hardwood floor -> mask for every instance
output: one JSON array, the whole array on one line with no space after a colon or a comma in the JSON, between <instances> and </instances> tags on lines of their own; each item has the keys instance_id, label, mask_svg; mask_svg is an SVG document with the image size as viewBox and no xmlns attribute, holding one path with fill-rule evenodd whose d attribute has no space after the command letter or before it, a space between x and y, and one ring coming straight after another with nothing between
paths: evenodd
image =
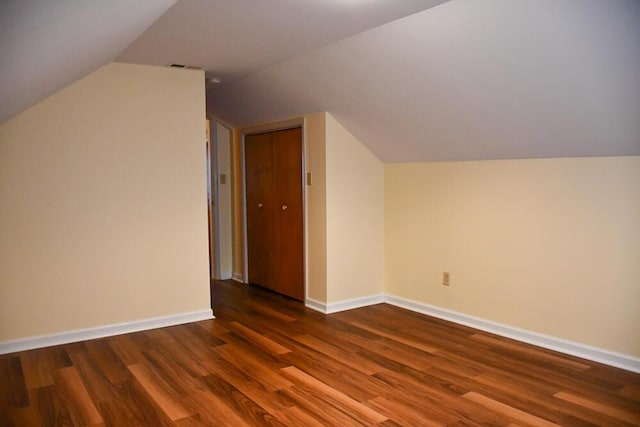
<instances>
[{"instance_id":1,"label":"hardwood floor","mask_svg":"<svg viewBox=\"0 0 640 427\"><path fill-rule=\"evenodd\" d=\"M640 375L541 349L383 304L326 316L303 307L300 303L261 289L228 282L216 282L213 288L216 319L212 320L0 356L0 425L26 426L51 425L237 426L250 425L325 426L371 425L390 426L473 425L492 426L534 425L617 426L640 425Z\"/></svg>"}]
</instances>

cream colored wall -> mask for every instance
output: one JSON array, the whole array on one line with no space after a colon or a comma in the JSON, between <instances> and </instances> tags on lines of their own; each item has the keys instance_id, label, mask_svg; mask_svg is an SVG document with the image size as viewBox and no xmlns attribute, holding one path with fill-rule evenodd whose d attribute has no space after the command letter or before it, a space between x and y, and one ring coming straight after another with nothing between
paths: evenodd
<instances>
[{"instance_id":1,"label":"cream colored wall","mask_svg":"<svg viewBox=\"0 0 640 427\"><path fill-rule=\"evenodd\" d=\"M385 284L387 293L569 340L640 357L640 202L640 157L578 158L385 165ZM442 271L451 272L451 287L441 286Z\"/></svg>"},{"instance_id":2,"label":"cream colored wall","mask_svg":"<svg viewBox=\"0 0 640 427\"><path fill-rule=\"evenodd\" d=\"M384 167L382 162L354 137L331 115L326 114L326 190L327 302L329 303L381 294L383 290L384 242Z\"/></svg>"},{"instance_id":3,"label":"cream colored wall","mask_svg":"<svg viewBox=\"0 0 640 427\"><path fill-rule=\"evenodd\" d=\"M203 72L111 63L38 104L0 126L0 341L8 340L209 309L204 118L205 112Z\"/></svg>"},{"instance_id":4,"label":"cream colored wall","mask_svg":"<svg viewBox=\"0 0 640 427\"><path fill-rule=\"evenodd\" d=\"M312 174L312 186L305 185L306 209L305 213L306 233L306 259L307 297L322 302L327 302L327 179L326 170L326 124L329 118L325 112L305 115L305 169Z\"/></svg>"}]
</instances>

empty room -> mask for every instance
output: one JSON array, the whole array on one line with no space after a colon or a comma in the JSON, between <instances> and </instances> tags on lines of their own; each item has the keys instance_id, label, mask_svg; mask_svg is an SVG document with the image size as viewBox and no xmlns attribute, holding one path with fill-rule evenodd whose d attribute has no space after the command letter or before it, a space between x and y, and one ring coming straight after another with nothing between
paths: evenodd
<instances>
[{"instance_id":1,"label":"empty room","mask_svg":"<svg viewBox=\"0 0 640 427\"><path fill-rule=\"evenodd\" d=\"M0 8L0 426L448 426L640 426L640 0L68 0L4 0Z\"/></svg>"}]
</instances>

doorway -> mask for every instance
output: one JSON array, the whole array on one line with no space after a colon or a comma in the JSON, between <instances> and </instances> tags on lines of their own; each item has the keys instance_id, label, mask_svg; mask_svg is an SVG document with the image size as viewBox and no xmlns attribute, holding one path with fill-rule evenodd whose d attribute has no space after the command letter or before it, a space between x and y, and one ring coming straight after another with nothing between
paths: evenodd
<instances>
[{"instance_id":1,"label":"doorway","mask_svg":"<svg viewBox=\"0 0 640 427\"><path fill-rule=\"evenodd\" d=\"M215 119L207 121L207 146L208 180L209 230L210 278L217 280L226 280L232 278L232 205L231 172L231 129Z\"/></svg>"}]
</instances>

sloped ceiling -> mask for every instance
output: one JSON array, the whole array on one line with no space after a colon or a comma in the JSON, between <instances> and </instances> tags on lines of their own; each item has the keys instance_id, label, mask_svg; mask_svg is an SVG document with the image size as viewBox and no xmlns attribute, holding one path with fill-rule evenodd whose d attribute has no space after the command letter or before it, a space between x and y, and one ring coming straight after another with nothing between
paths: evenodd
<instances>
[{"instance_id":1,"label":"sloped ceiling","mask_svg":"<svg viewBox=\"0 0 640 427\"><path fill-rule=\"evenodd\" d=\"M86 75L112 60L177 0L116 0L96 1L74 0L1 0L0 5L0 123Z\"/></svg>"},{"instance_id":2,"label":"sloped ceiling","mask_svg":"<svg viewBox=\"0 0 640 427\"><path fill-rule=\"evenodd\" d=\"M222 77L222 85L208 85L208 110L236 127L327 110L383 161L424 161L640 154L640 0L178 0L120 0L98 1L72 0L5 0L0 3L0 123L112 60L154 65L173 62L204 66L209 77Z\"/></svg>"},{"instance_id":3,"label":"sloped ceiling","mask_svg":"<svg viewBox=\"0 0 640 427\"><path fill-rule=\"evenodd\" d=\"M383 161L426 161L612 155L640 155L640 2L636 0L453 0L428 10L386 24L266 68L232 83L210 89L208 105L210 111L235 126L243 126L326 109Z\"/></svg>"},{"instance_id":4,"label":"sloped ceiling","mask_svg":"<svg viewBox=\"0 0 640 427\"><path fill-rule=\"evenodd\" d=\"M174 63L201 66L207 71L207 75L228 82L258 71L268 66L349 36L442 3L447 0L181 0L156 22L118 57L117 61L155 65Z\"/></svg>"}]
</instances>

